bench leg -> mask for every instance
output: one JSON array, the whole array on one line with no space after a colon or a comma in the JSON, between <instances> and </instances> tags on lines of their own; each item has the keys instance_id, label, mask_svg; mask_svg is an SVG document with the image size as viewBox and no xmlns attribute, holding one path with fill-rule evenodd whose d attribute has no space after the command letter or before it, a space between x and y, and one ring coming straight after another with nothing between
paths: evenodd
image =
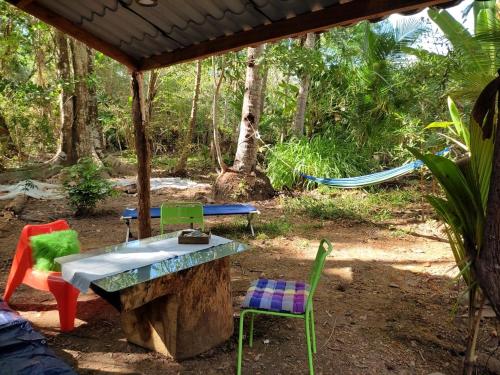
<instances>
[{"instance_id":1,"label":"bench leg","mask_svg":"<svg viewBox=\"0 0 500 375\"><path fill-rule=\"evenodd\" d=\"M127 227L126 236L126 241L124 242L128 242L130 238L135 239L135 237L132 232L131 229L131 224L130 219L125 219L125 223Z\"/></svg>"},{"instance_id":2,"label":"bench leg","mask_svg":"<svg viewBox=\"0 0 500 375\"><path fill-rule=\"evenodd\" d=\"M253 237L255 236L254 229L252 223L253 214L248 214L247 216L248 224L247 226L250 230Z\"/></svg>"}]
</instances>

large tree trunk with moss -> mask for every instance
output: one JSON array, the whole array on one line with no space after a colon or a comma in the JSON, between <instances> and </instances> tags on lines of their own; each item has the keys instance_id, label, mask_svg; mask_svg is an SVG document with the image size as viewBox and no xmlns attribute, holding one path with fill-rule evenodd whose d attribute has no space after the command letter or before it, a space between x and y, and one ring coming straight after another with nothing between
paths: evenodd
<instances>
[{"instance_id":1,"label":"large tree trunk with moss","mask_svg":"<svg viewBox=\"0 0 500 375\"><path fill-rule=\"evenodd\" d=\"M68 165L76 163L81 157L93 157L96 161L100 159L96 149L100 153L103 147L102 140L102 132L99 128L97 116L97 102L95 86L92 79L93 71L93 52L84 44L75 40L70 40L62 32L56 32L55 40L58 54L57 63L58 78L62 83L60 98L60 140L58 152L53 161L57 163L62 160Z\"/></svg>"},{"instance_id":2,"label":"large tree trunk with moss","mask_svg":"<svg viewBox=\"0 0 500 375\"><path fill-rule=\"evenodd\" d=\"M74 79L74 112L73 135L74 157L77 160L83 157L92 157L97 160L99 159L96 153L92 135L93 125L97 123L97 111L93 107L93 102L96 98L92 96L91 86L92 84L91 80L93 72L93 65L89 64L91 49L82 43L75 40L71 40L70 45L71 45Z\"/></svg>"},{"instance_id":3,"label":"large tree trunk with moss","mask_svg":"<svg viewBox=\"0 0 500 375\"><path fill-rule=\"evenodd\" d=\"M235 158L233 165L229 170L221 174L215 182L214 191L214 196L216 200L228 199L235 200L264 199L268 198L274 194L274 192L268 178L263 173L256 171L258 143L257 135L262 106L261 100L262 96L262 77L258 64L258 60L261 56L264 50L264 44L254 48L250 47L247 51L247 64L245 89L239 135Z\"/></svg>"},{"instance_id":4,"label":"large tree trunk with moss","mask_svg":"<svg viewBox=\"0 0 500 375\"><path fill-rule=\"evenodd\" d=\"M65 164L72 164L74 160L72 139L73 139L72 133L74 104L73 100L72 79L72 74L71 69L72 65L70 57L69 40L62 32L56 30L55 39L57 51L57 66L58 78L62 85L59 99L60 121L60 135L59 148L55 159L59 159L61 155L65 160Z\"/></svg>"},{"instance_id":5,"label":"large tree trunk with moss","mask_svg":"<svg viewBox=\"0 0 500 375\"><path fill-rule=\"evenodd\" d=\"M299 92L297 98L297 102L296 111L293 124L293 132L297 137L301 137L304 133L304 125L305 121L306 107L308 96L311 78L311 76L308 72L304 72L300 79ZM315 44L316 36L314 33L307 33L307 34L303 43L303 48L313 49Z\"/></svg>"},{"instance_id":6,"label":"large tree trunk with moss","mask_svg":"<svg viewBox=\"0 0 500 375\"><path fill-rule=\"evenodd\" d=\"M195 81L192 100L191 111L188 123L187 129L182 147L181 154L176 165L174 169L174 175L186 175L186 166L188 157L191 151L194 129L196 122L196 118L198 107L198 102L200 91L201 81L202 65L202 61L201 59L196 62L196 72Z\"/></svg>"}]
</instances>

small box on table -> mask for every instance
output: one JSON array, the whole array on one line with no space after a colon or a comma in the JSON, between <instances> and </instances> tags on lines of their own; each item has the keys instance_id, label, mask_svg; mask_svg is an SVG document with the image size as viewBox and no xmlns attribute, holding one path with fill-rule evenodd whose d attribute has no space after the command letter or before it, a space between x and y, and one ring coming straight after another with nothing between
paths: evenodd
<instances>
[{"instance_id":1,"label":"small box on table","mask_svg":"<svg viewBox=\"0 0 500 375\"><path fill-rule=\"evenodd\" d=\"M179 234L178 239L178 243L181 244L208 244L210 240L211 234L210 232L206 233L198 230L184 230Z\"/></svg>"}]
</instances>

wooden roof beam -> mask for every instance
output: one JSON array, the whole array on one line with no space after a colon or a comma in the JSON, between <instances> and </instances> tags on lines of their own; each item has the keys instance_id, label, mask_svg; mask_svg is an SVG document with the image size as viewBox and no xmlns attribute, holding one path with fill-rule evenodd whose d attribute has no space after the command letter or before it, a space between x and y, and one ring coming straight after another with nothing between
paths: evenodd
<instances>
[{"instance_id":1,"label":"wooden roof beam","mask_svg":"<svg viewBox=\"0 0 500 375\"><path fill-rule=\"evenodd\" d=\"M450 0L367 0L349 1L343 0L337 5L318 11L275 22L268 25L259 26L253 29L202 43L144 59L138 69L146 70L173 65L179 63L236 50L253 45L273 41L292 36L309 32L321 31L336 26L346 25L364 20L381 18L397 12L406 12L431 6L450 3Z\"/></svg>"},{"instance_id":2,"label":"wooden roof beam","mask_svg":"<svg viewBox=\"0 0 500 375\"><path fill-rule=\"evenodd\" d=\"M139 65L138 61L129 56L117 47L101 39L89 32L83 29L81 25L75 24L67 19L55 13L43 6L32 0L6 0L11 4L31 14L46 23L49 24L67 34L93 48L101 52L126 66L132 70L137 70Z\"/></svg>"}]
</instances>

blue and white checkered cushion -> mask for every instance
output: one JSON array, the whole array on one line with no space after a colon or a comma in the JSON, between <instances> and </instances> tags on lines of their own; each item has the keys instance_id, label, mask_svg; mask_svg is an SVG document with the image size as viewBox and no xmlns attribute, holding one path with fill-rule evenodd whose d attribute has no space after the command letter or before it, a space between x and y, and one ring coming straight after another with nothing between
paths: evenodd
<instances>
[{"instance_id":1,"label":"blue and white checkered cushion","mask_svg":"<svg viewBox=\"0 0 500 375\"><path fill-rule=\"evenodd\" d=\"M252 282L252 283L246 294L242 307L280 312L286 312L296 314L301 314L305 312L305 308L309 292L309 285L301 281L297 281L275 280L262 278Z\"/></svg>"}]
</instances>

